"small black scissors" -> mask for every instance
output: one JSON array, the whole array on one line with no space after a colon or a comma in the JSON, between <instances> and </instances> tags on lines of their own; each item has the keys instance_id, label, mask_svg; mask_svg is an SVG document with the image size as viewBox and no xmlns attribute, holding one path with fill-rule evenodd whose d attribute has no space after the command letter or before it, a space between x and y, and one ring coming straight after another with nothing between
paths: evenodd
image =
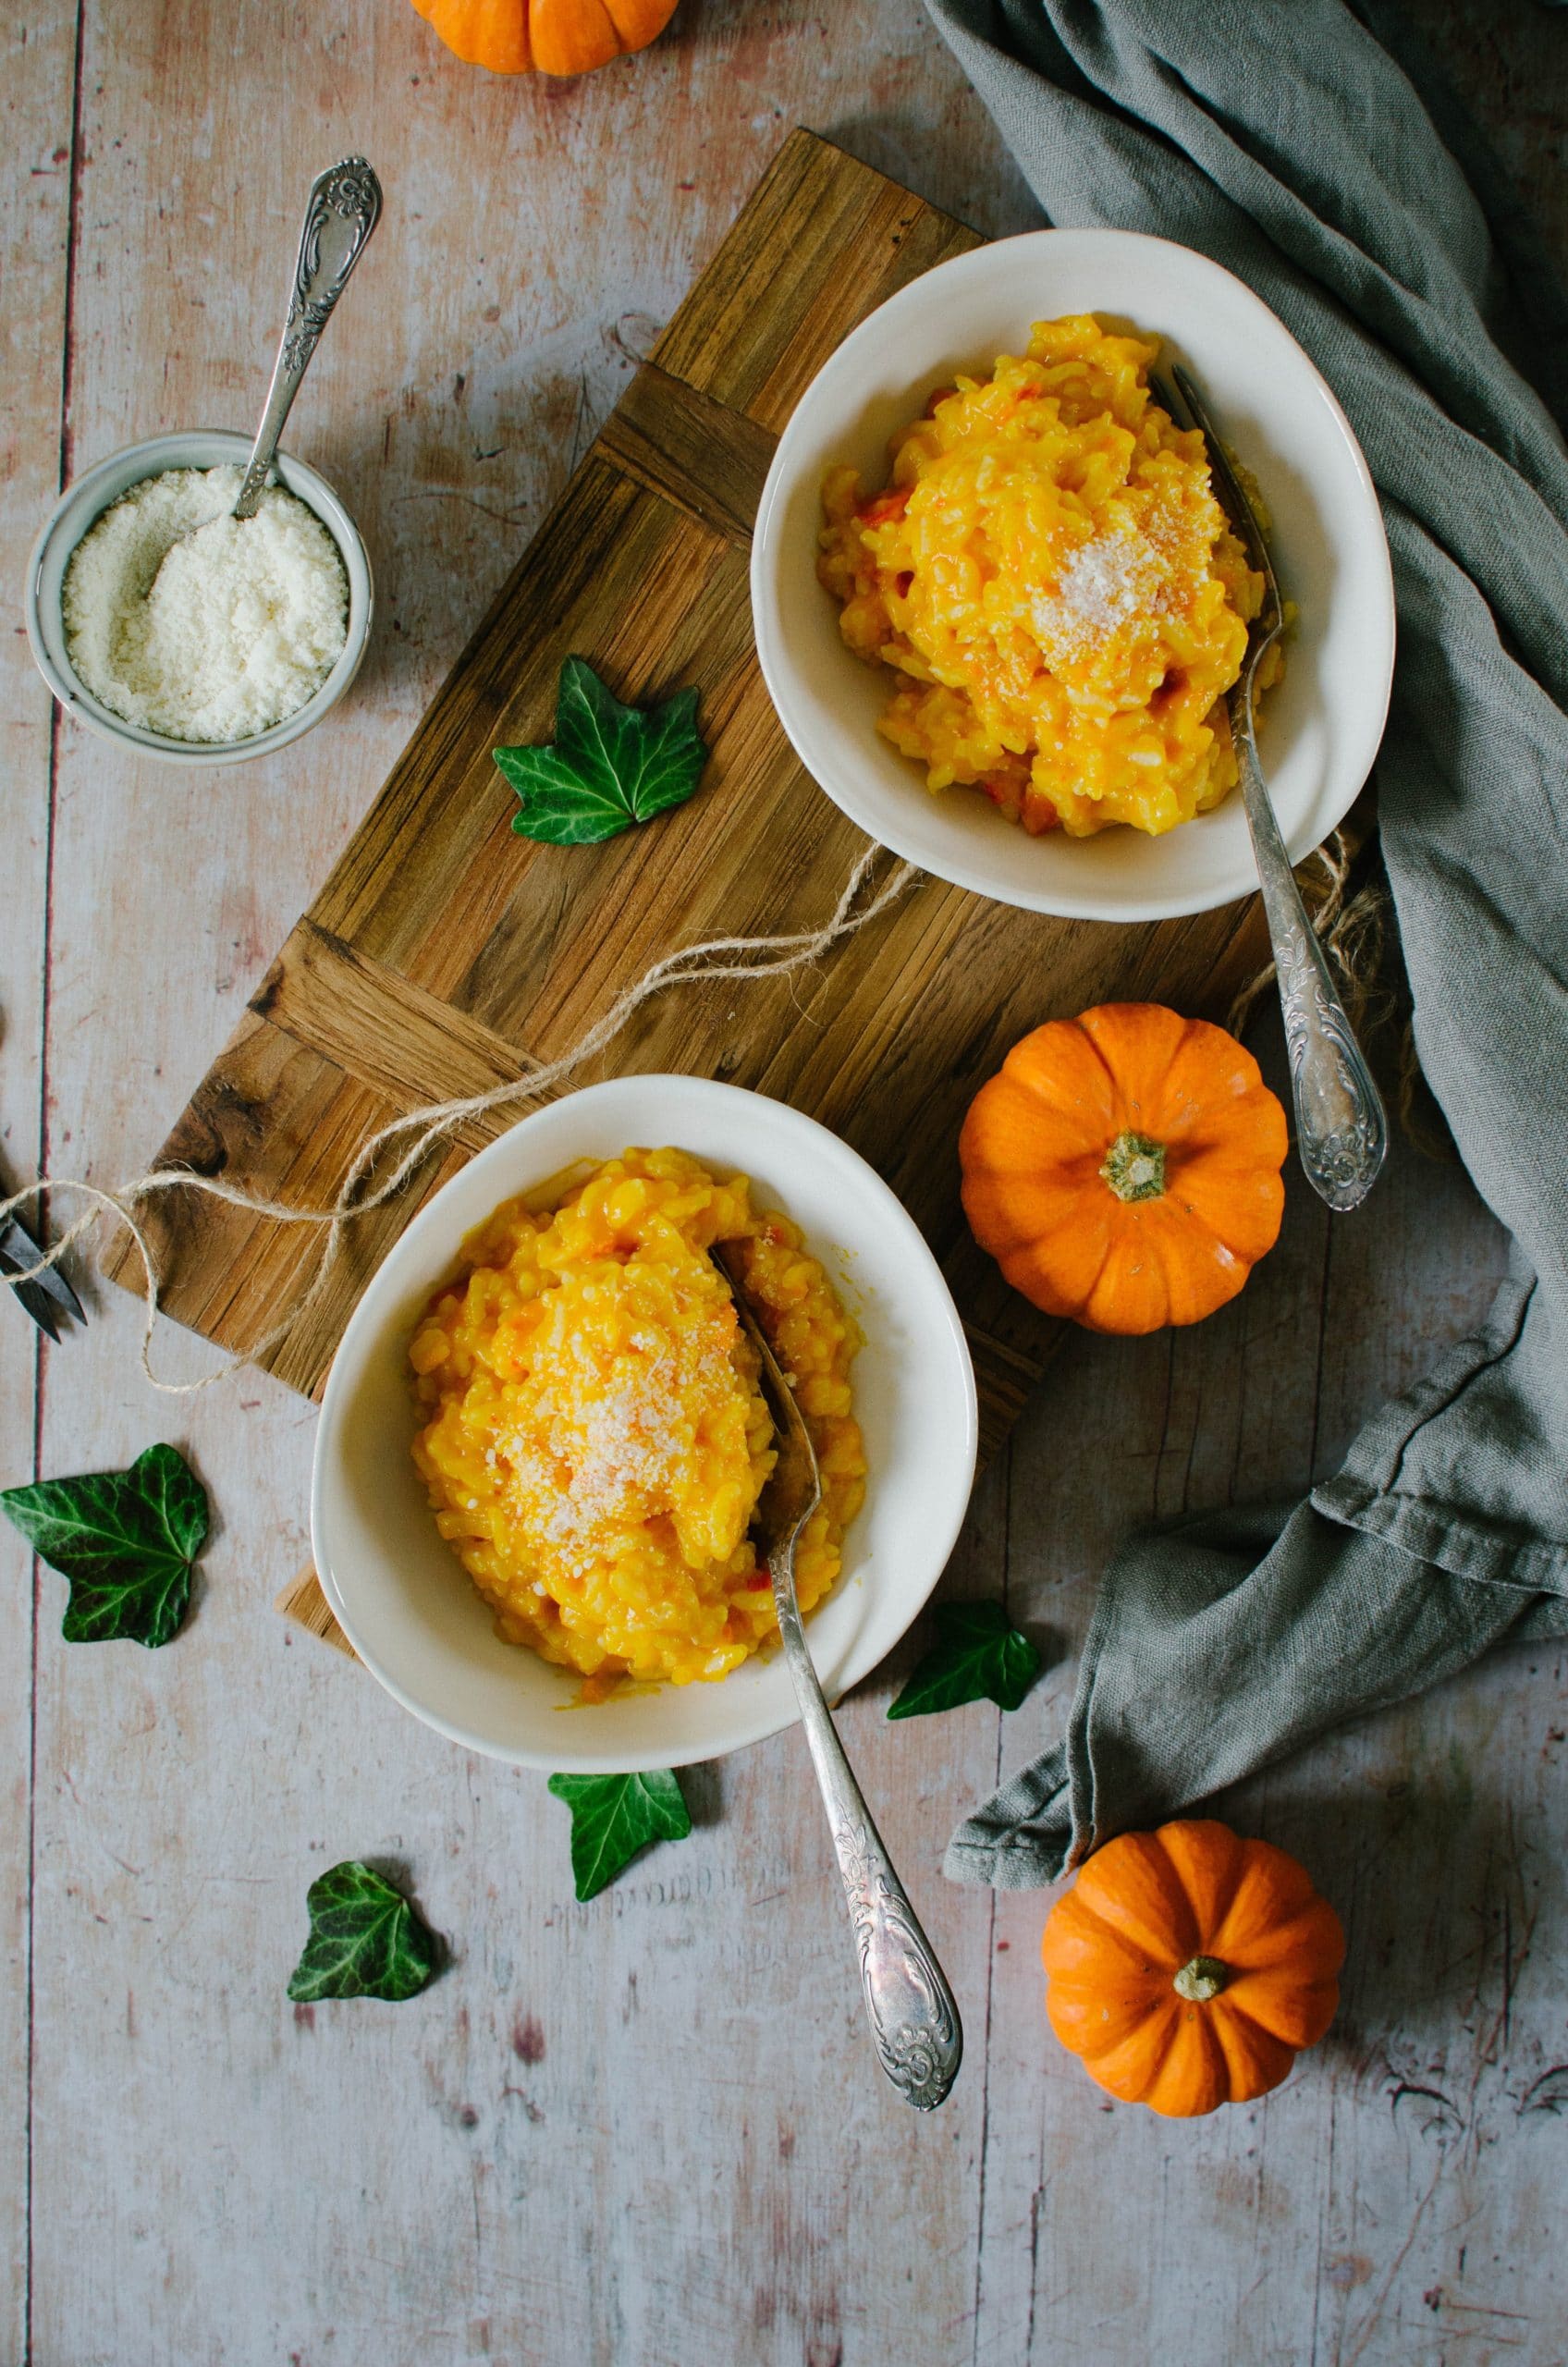
<instances>
[{"instance_id":1,"label":"small black scissors","mask_svg":"<svg viewBox=\"0 0 1568 2367\"><path fill-rule=\"evenodd\" d=\"M85 1323L86 1317L79 1298L58 1266L47 1267L35 1275L31 1275L43 1253L28 1231L14 1215L0 1219L0 1277L6 1280L29 1316L52 1341L59 1342L58 1318L61 1310ZM15 1278L25 1273L31 1278L21 1282Z\"/></svg>"}]
</instances>

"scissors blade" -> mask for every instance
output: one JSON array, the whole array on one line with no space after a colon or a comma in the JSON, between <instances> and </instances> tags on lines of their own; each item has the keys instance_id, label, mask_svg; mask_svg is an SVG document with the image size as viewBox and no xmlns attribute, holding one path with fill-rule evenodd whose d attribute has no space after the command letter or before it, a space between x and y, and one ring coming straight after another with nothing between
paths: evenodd
<instances>
[{"instance_id":1,"label":"scissors blade","mask_svg":"<svg viewBox=\"0 0 1568 2367\"><path fill-rule=\"evenodd\" d=\"M34 1281L16 1281L9 1274L7 1261L0 1267L0 1271L24 1310L51 1341L57 1343L59 1340L58 1318L53 1303Z\"/></svg>"},{"instance_id":2,"label":"scissors blade","mask_svg":"<svg viewBox=\"0 0 1568 2367\"><path fill-rule=\"evenodd\" d=\"M26 1273L38 1264L43 1252L25 1227L13 1215L0 1223L0 1273ZM26 1305L25 1293L45 1294L82 1323L87 1318L74 1289L57 1266L50 1266L14 1287Z\"/></svg>"}]
</instances>

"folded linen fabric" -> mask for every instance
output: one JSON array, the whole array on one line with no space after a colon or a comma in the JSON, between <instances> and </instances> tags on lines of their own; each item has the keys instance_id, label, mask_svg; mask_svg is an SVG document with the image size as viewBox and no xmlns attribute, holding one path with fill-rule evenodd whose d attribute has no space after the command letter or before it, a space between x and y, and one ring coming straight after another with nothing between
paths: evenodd
<instances>
[{"instance_id":1,"label":"folded linen fabric","mask_svg":"<svg viewBox=\"0 0 1568 2367\"><path fill-rule=\"evenodd\" d=\"M957 1829L946 1862L954 1880L1018 1888L1048 1882L1115 1832L1172 1813L1351 1717L1422 1690L1500 1640L1568 1631L1568 457L1543 391L1568 387L1568 318L1529 231L1475 134L1382 0L926 0L1055 224L1145 229L1201 250L1243 277L1287 323L1344 403L1378 483L1393 557L1401 637L1390 718L1378 769L1382 840L1412 985L1420 1059L1475 1184L1514 1238L1511 1266L1485 1330L1364 1428L1341 1471L1297 1508L1216 1513L1133 1537L1114 1556L1100 1587L1065 1740L1016 1776Z\"/></svg>"}]
</instances>

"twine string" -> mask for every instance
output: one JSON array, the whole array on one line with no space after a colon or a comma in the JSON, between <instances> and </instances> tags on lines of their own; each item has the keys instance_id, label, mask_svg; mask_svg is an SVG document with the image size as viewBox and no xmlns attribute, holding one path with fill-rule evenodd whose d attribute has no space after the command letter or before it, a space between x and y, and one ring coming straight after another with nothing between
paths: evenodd
<instances>
[{"instance_id":1,"label":"twine string","mask_svg":"<svg viewBox=\"0 0 1568 2367\"><path fill-rule=\"evenodd\" d=\"M159 1167L112 1191L76 1177L43 1177L0 1200L0 1221L47 1193L72 1195L87 1205L31 1266L6 1278L15 1282L35 1280L56 1264L83 1234L107 1216L122 1224L135 1245L142 1269L144 1310L141 1361L144 1378L161 1394L192 1395L265 1356L318 1306L329 1286L351 1223L397 1198L424 1162L465 1123L506 1107L545 1098L615 1041L642 1006L664 990L701 982L792 976L808 968L896 903L920 874L901 860L864 903L862 896L884 850L873 842L859 856L827 923L818 928L769 937L725 936L676 950L657 960L558 1058L479 1093L426 1105L392 1119L362 1141L330 1207L317 1208L281 1202L182 1166ZM278 1321L248 1347L193 1381L165 1381L153 1370L150 1355L162 1293L155 1257L140 1213L160 1192L190 1190L273 1223L324 1229L325 1237L310 1280ZM1346 901L1352 852L1338 831L1317 852L1324 884L1313 900L1312 925L1336 962L1354 1024L1361 1024L1380 979L1388 898L1380 882L1371 881ZM1231 1008L1228 1025L1239 1036L1258 998L1276 977L1271 962L1244 987ZM387 1173L373 1185L369 1182L385 1152L397 1151Z\"/></svg>"},{"instance_id":2,"label":"twine string","mask_svg":"<svg viewBox=\"0 0 1568 2367\"><path fill-rule=\"evenodd\" d=\"M0 1200L0 1221L45 1193L73 1194L89 1204L30 1269L8 1277L14 1283L36 1279L55 1265L81 1235L106 1215L118 1219L134 1241L142 1268L145 1315L140 1356L144 1377L156 1391L174 1396L192 1395L265 1356L320 1303L333 1274L350 1222L395 1199L427 1159L464 1123L507 1106L545 1097L618 1037L642 1005L666 989L692 983L786 976L808 968L890 908L920 875L914 865L900 860L866 901L860 899L884 850L874 842L858 858L826 925L815 929L763 938L730 936L713 938L665 954L619 995L567 1052L517 1078L470 1096L423 1106L394 1119L362 1141L331 1205L324 1209L282 1203L178 1165L155 1169L112 1191L74 1177L43 1177ZM277 1323L249 1346L195 1380L165 1381L152 1369L151 1348L160 1305L160 1279L153 1252L137 1212L158 1193L190 1190L273 1222L325 1228L325 1235L312 1278ZM366 1189L383 1153L401 1144L387 1175Z\"/></svg>"}]
</instances>

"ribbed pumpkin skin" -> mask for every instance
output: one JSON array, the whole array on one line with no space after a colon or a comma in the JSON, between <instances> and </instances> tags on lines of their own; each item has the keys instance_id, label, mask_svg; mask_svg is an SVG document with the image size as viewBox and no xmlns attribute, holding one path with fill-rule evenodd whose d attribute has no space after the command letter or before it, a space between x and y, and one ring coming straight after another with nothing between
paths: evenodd
<instances>
[{"instance_id":1,"label":"ribbed pumpkin skin","mask_svg":"<svg viewBox=\"0 0 1568 2367\"><path fill-rule=\"evenodd\" d=\"M558 78L584 73L651 43L673 15L677 0L413 0L413 5L458 57L504 75L537 70Z\"/></svg>"},{"instance_id":2,"label":"ribbed pumpkin skin","mask_svg":"<svg viewBox=\"0 0 1568 2367\"><path fill-rule=\"evenodd\" d=\"M1317 2042L1337 2010L1344 1943L1341 1919L1293 1858L1265 1841L1243 1839L1215 1820L1184 1820L1150 1833L1119 1835L1088 1858L1047 1920L1042 1941L1048 2017L1059 2039L1109 2093L1170 2116L1194 2116L1263 2094L1284 2080L1298 2051ZM1217 1996L1191 2003L1173 1987L1176 1974L1196 1956L1217 1959L1231 1976Z\"/></svg>"},{"instance_id":3,"label":"ribbed pumpkin skin","mask_svg":"<svg viewBox=\"0 0 1568 2367\"><path fill-rule=\"evenodd\" d=\"M1152 1004L1107 1004L1037 1028L1019 1042L971 1105L960 1139L963 1205L976 1241L997 1259L1010 1283L1042 1309L1107 1333L1134 1334L1200 1320L1241 1291L1254 1264L1277 1240L1285 1199L1280 1171L1289 1145L1285 1114L1249 1052L1223 1029ZM1123 1135L1147 1137L1165 1150L1165 1188L1160 1196L1124 1202L1100 1173L1113 1145Z\"/></svg>"}]
</instances>

